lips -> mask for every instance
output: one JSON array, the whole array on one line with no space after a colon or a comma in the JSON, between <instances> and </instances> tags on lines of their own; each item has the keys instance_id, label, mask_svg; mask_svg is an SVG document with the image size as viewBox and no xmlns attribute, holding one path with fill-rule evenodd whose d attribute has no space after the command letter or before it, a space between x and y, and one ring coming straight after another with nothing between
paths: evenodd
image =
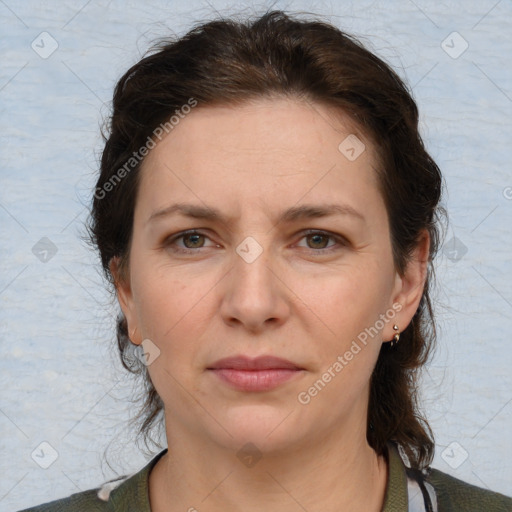
<instances>
[{"instance_id":1,"label":"lips","mask_svg":"<svg viewBox=\"0 0 512 512\"><path fill-rule=\"evenodd\" d=\"M271 356L261 356L257 358L251 358L244 356L234 356L236 357L225 358L218 361L208 369L224 383L239 391L252 392L258 392L269 391L294 378L302 374L303 368L287 360Z\"/></svg>"},{"instance_id":2,"label":"lips","mask_svg":"<svg viewBox=\"0 0 512 512\"><path fill-rule=\"evenodd\" d=\"M253 371L258 370L284 369L293 370L299 370L303 369L290 361L272 356L262 356L255 358L250 358L246 356L236 356L222 359L213 364L213 365L207 369L229 369Z\"/></svg>"}]
</instances>

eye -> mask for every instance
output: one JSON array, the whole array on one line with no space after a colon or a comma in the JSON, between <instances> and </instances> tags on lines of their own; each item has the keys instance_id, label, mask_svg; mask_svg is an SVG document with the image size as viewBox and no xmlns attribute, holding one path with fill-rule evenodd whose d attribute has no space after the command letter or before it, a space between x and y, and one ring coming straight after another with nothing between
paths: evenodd
<instances>
[{"instance_id":1,"label":"eye","mask_svg":"<svg viewBox=\"0 0 512 512\"><path fill-rule=\"evenodd\" d=\"M333 252L342 246L346 246L347 242L341 237L324 231L314 230L307 230L302 238L306 240L308 244L308 248L313 250L310 252L324 254ZM330 239L336 242L329 246L326 245Z\"/></svg>"},{"instance_id":2,"label":"eye","mask_svg":"<svg viewBox=\"0 0 512 512\"><path fill-rule=\"evenodd\" d=\"M188 231L182 232L168 238L164 243L164 247L171 247L172 250L179 253L191 253L198 252L198 250L209 246L204 246L205 240L210 240L208 236L196 230L190 230ZM176 243L180 240L182 240L185 247L176 246Z\"/></svg>"}]
</instances>

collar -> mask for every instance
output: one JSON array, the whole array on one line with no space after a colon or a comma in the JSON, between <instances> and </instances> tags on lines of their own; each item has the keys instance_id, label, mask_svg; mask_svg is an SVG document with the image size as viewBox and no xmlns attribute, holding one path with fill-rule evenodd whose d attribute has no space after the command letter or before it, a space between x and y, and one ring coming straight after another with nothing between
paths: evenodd
<instances>
[{"instance_id":1,"label":"collar","mask_svg":"<svg viewBox=\"0 0 512 512\"><path fill-rule=\"evenodd\" d=\"M408 487L407 476L402 458L400 456L396 444L388 441L387 446L388 476L388 480L386 488L386 493L382 512L408 511Z\"/></svg>"}]
</instances>

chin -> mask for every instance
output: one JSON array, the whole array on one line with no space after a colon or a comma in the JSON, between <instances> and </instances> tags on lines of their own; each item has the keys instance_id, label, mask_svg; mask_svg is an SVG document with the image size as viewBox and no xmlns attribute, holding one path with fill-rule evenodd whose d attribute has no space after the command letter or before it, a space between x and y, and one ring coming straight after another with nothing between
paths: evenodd
<instances>
[{"instance_id":1,"label":"chin","mask_svg":"<svg viewBox=\"0 0 512 512\"><path fill-rule=\"evenodd\" d=\"M242 406L230 411L222 416L222 426L227 430L228 434L222 428L222 438L218 439L219 443L237 451L247 444L251 443L262 452L280 451L290 447L294 442L298 442L301 436L293 414L290 415L290 410L265 405Z\"/></svg>"}]
</instances>

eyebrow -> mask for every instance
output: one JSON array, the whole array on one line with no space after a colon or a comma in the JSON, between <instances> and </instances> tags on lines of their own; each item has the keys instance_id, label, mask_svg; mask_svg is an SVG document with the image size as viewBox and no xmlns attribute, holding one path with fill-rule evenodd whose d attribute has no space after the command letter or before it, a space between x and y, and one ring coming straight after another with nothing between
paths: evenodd
<instances>
[{"instance_id":1,"label":"eyebrow","mask_svg":"<svg viewBox=\"0 0 512 512\"><path fill-rule=\"evenodd\" d=\"M359 219L365 222L365 217L350 205L334 203L334 204L319 205L309 204L291 207L282 212L278 217L278 222L284 222L291 223L299 220L324 217L336 215L342 215L351 216ZM185 203L176 203L162 209L154 211L147 220L147 223L154 220L178 214L187 217L196 219L218 221L224 223L228 223L229 219L225 216L216 208Z\"/></svg>"}]
</instances>

